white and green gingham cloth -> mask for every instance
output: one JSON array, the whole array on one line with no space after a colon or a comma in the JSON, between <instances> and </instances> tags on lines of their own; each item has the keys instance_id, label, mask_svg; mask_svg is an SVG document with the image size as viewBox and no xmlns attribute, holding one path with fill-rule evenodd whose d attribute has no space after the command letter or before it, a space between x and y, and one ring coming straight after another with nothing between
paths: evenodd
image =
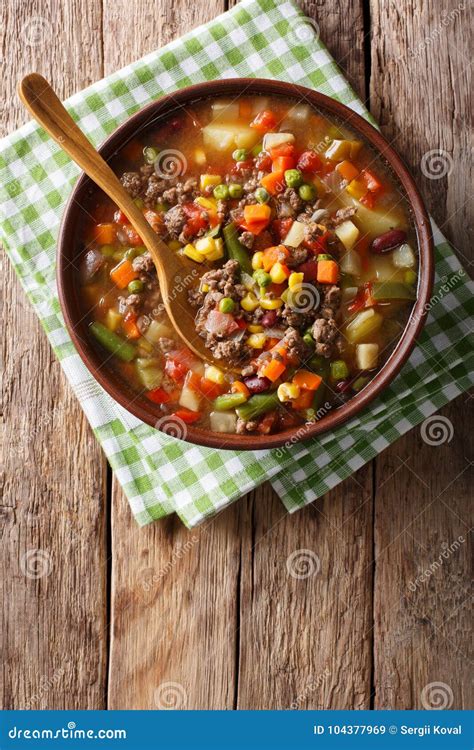
<instances>
[{"instance_id":1,"label":"white and green gingham cloth","mask_svg":"<svg viewBox=\"0 0 474 750\"><path fill-rule=\"evenodd\" d=\"M0 231L7 253L105 453L128 498L136 520L142 525L174 512L190 528L269 478L289 513L316 499L361 467L399 437L469 387L473 381L472 344L468 337L469 316L472 312L472 285L443 236L434 226L436 249L436 284L426 328L403 371L377 401L359 417L320 438L271 451L245 452L214 450L193 446L150 428L125 411L104 392L84 366L67 333L60 310L55 281L55 254L58 229L67 197L80 171L39 126L29 123L0 142ZM247 77L277 78L316 89L345 103L366 118L370 116L347 83L320 40L317 25L289 0L246 0L214 20L68 99L67 108L96 146L130 115L161 95L191 84L216 78Z\"/></svg>"}]
</instances>

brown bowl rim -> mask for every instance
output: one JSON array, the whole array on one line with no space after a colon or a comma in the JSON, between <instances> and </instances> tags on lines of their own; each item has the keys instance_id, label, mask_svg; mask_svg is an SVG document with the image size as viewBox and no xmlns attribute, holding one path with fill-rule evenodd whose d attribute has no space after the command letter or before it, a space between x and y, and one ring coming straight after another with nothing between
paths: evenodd
<instances>
[{"instance_id":1,"label":"brown bowl rim","mask_svg":"<svg viewBox=\"0 0 474 750\"><path fill-rule=\"evenodd\" d=\"M308 440L343 424L361 412L391 383L407 360L424 325L432 292L434 273L433 242L429 218L421 196L413 178L402 160L379 131L358 114L342 103L321 93L296 84L268 79L250 78L230 78L195 84L163 96L134 113L103 142L99 149L104 158L109 159L121 148L133 134L169 111L193 101L219 95L236 95L244 93L271 94L305 100L311 105L333 115L356 132L360 133L389 165L403 190L410 206L417 237L419 252L419 276L417 298L404 331L396 347L380 371L361 392L314 424L296 427L269 436L258 436L217 433L187 425L185 438L186 442L211 448L235 450L265 450ZM137 398L131 401L118 380L114 382L108 370L103 370L99 355L89 339L80 335L72 302L75 297L75 287L71 270L74 265L67 255L67 247L75 249L76 245L70 234L80 205L77 197L90 186L90 180L83 172L74 187L65 207L59 232L57 250L57 281L59 298L67 329L82 360L93 376L111 397L134 416L154 428L162 415L151 404Z\"/></svg>"}]
</instances>

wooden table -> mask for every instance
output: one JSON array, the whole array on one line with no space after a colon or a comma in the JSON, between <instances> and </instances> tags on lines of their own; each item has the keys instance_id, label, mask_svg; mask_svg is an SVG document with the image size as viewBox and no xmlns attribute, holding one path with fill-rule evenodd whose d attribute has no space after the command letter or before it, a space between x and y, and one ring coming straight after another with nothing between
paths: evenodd
<instances>
[{"instance_id":1,"label":"wooden table","mask_svg":"<svg viewBox=\"0 0 474 750\"><path fill-rule=\"evenodd\" d=\"M472 463L472 401L463 395L441 413L454 424L453 441L435 448L424 443L417 428L331 493L291 517L268 486L255 491L204 526L189 533L174 517L139 530L8 262L4 266L4 437L6 460L1 511L3 616L0 631L3 643L1 704L4 708L151 709L169 702L184 708L241 709L299 708L421 708L423 687L441 681L454 709L468 705L469 640L468 542L462 540L441 564L430 568L455 540L469 538L468 505ZM473 247L468 238L468 158L469 67L467 2L321 0L303 3L306 12L318 21L322 38L416 176L429 207L466 265ZM30 0L6 0L3 4L4 132L8 133L27 119L15 93L17 79L33 69L45 74L64 98L227 9L225 0L113 0L52 0L47 6ZM286 559L298 549L311 549L322 560L320 573L299 581L287 575ZM419 169L423 153L442 148L452 157L454 168L443 179L427 180ZM27 550L44 550L51 574L37 579L25 576L20 563ZM46 19L47 38L36 46L25 45L25 31L38 15ZM144 587L154 574L158 584ZM425 583L415 580L426 569Z\"/></svg>"}]
</instances>

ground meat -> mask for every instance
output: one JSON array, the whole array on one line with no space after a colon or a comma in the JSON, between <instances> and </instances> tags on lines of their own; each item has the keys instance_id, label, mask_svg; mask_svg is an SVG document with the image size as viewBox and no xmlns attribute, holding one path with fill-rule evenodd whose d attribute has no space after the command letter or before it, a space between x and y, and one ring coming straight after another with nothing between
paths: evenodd
<instances>
[{"instance_id":1,"label":"ground meat","mask_svg":"<svg viewBox=\"0 0 474 750\"><path fill-rule=\"evenodd\" d=\"M295 248L288 247L290 254L285 264L290 268L294 268L307 260L308 255L308 251L303 247Z\"/></svg>"},{"instance_id":2,"label":"ground meat","mask_svg":"<svg viewBox=\"0 0 474 750\"><path fill-rule=\"evenodd\" d=\"M138 314L140 308L142 304L143 298L138 294L131 294L126 297L119 296L118 301L118 309L120 314L124 315L128 313Z\"/></svg>"},{"instance_id":3,"label":"ground meat","mask_svg":"<svg viewBox=\"0 0 474 750\"><path fill-rule=\"evenodd\" d=\"M222 200L218 200L217 203L217 221L221 224L225 222L226 216L228 211L228 207L226 201Z\"/></svg>"},{"instance_id":4,"label":"ground meat","mask_svg":"<svg viewBox=\"0 0 474 750\"><path fill-rule=\"evenodd\" d=\"M287 347L287 356L290 363L297 364L304 360L309 355L309 350L298 331L291 326L286 332L281 344Z\"/></svg>"},{"instance_id":5,"label":"ground meat","mask_svg":"<svg viewBox=\"0 0 474 750\"><path fill-rule=\"evenodd\" d=\"M158 348L162 351L160 352L166 353L172 351L176 348L176 342L172 339L165 337L160 337L157 342Z\"/></svg>"},{"instance_id":6,"label":"ground meat","mask_svg":"<svg viewBox=\"0 0 474 750\"><path fill-rule=\"evenodd\" d=\"M336 318L341 302L341 291L339 287L335 285L321 287L323 294L320 315L327 320Z\"/></svg>"},{"instance_id":7,"label":"ground meat","mask_svg":"<svg viewBox=\"0 0 474 750\"><path fill-rule=\"evenodd\" d=\"M306 224L305 229L305 240L311 242L321 237L323 233L323 231L319 225L315 221L311 221Z\"/></svg>"},{"instance_id":8,"label":"ground meat","mask_svg":"<svg viewBox=\"0 0 474 750\"><path fill-rule=\"evenodd\" d=\"M132 263L134 270L140 274L140 278L143 276L147 277L150 276L156 276L156 268L153 259L149 253L146 253L133 259Z\"/></svg>"},{"instance_id":9,"label":"ground meat","mask_svg":"<svg viewBox=\"0 0 474 750\"><path fill-rule=\"evenodd\" d=\"M258 367L256 362L251 362L243 367L241 371L241 375L244 377L255 375L257 372Z\"/></svg>"},{"instance_id":10,"label":"ground meat","mask_svg":"<svg viewBox=\"0 0 474 750\"><path fill-rule=\"evenodd\" d=\"M188 292L188 300L190 304L193 308L197 308L202 306L204 299L205 294L198 289L193 289Z\"/></svg>"},{"instance_id":11,"label":"ground meat","mask_svg":"<svg viewBox=\"0 0 474 750\"><path fill-rule=\"evenodd\" d=\"M316 310L305 312L299 312L293 308L286 304L281 309L281 319L287 327L289 326L294 328L301 332L303 332L311 325L318 314Z\"/></svg>"},{"instance_id":12,"label":"ground meat","mask_svg":"<svg viewBox=\"0 0 474 750\"><path fill-rule=\"evenodd\" d=\"M177 203L183 203L192 201L197 195L197 187L198 183L195 178L189 178L184 182L178 182L176 185L165 190L162 195L162 199L166 202L173 205Z\"/></svg>"},{"instance_id":13,"label":"ground meat","mask_svg":"<svg viewBox=\"0 0 474 750\"><path fill-rule=\"evenodd\" d=\"M142 180L138 172L127 172L122 175L121 180L122 184L125 189L131 196L133 198L137 197L140 193L142 189Z\"/></svg>"},{"instance_id":14,"label":"ground meat","mask_svg":"<svg viewBox=\"0 0 474 750\"><path fill-rule=\"evenodd\" d=\"M165 180L159 177L156 173L152 173L145 182L146 186L144 197L144 201L147 207L154 208L155 204L161 200L164 192L174 184L175 180Z\"/></svg>"},{"instance_id":15,"label":"ground meat","mask_svg":"<svg viewBox=\"0 0 474 750\"><path fill-rule=\"evenodd\" d=\"M219 291L223 296L231 298L236 301L240 301L246 294L246 289L240 282L240 266L237 260L228 260L222 268L212 270L203 275L201 280L201 284L206 284L210 287L210 292L215 291Z\"/></svg>"},{"instance_id":16,"label":"ground meat","mask_svg":"<svg viewBox=\"0 0 474 750\"><path fill-rule=\"evenodd\" d=\"M246 231L244 231L240 236L240 241L246 248L251 249L254 243L255 235L250 232Z\"/></svg>"},{"instance_id":17,"label":"ground meat","mask_svg":"<svg viewBox=\"0 0 474 750\"><path fill-rule=\"evenodd\" d=\"M170 209L165 213L164 220L169 236L173 239L177 239L182 231L187 220L187 218L181 206L177 205Z\"/></svg>"},{"instance_id":18,"label":"ground meat","mask_svg":"<svg viewBox=\"0 0 474 750\"><path fill-rule=\"evenodd\" d=\"M315 348L316 354L329 358L332 354L337 341L340 335L336 324L334 320L326 320L322 318L319 318L314 322L312 331L315 344Z\"/></svg>"},{"instance_id":19,"label":"ground meat","mask_svg":"<svg viewBox=\"0 0 474 750\"><path fill-rule=\"evenodd\" d=\"M209 334L206 344L212 351L214 358L223 360L233 366L238 366L247 360L249 356L249 352L246 343L246 338L240 336L220 341L213 340L211 344L207 343L209 339Z\"/></svg>"},{"instance_id":20,"label":"ground meat","mask_svg":"<svg viewBox=\"0 0 474 750\"><path fill-rule=\"evenodd\" d=\"M294 188L286 188L284 192L277 196L276 201L277 218L284 218L295 217L298 212L302 211L304 203Z\"/></svg>"},{"instance_id":21,"label":"ground meat","mask_svg":"<svg viewBox=\"0 0 474 750\"><path fill-rule=\"evenodd\" d=\"M348 207L342 208L337 210L335 215L331 219L331 226L336 227L345 221L349 219L356 213L357 209L354 207Z\"/></svg>"},{"instance_id":22,"label":"ground meat","mask_svg":"<svg viewBox=\"0 0 474 750\"><path fill-rule=\"evenodd\" d=\"M243 190L247 193L254 192L259 186L260 182L258 178L258 170L253 170L251 177L244 182L243 186Z\"/></svg>"},{"instance_id":23,"label":"ground meat","mask_svg":"<svg viewBox=\"0 0 474 750\"><path fill-rule=\"evenodd\" d=\"M256 431L258 426L258 421L256 420L245 421L245 420L238 418L236 426L236 434L244 434Z\"/></svg>"}]
</instances>

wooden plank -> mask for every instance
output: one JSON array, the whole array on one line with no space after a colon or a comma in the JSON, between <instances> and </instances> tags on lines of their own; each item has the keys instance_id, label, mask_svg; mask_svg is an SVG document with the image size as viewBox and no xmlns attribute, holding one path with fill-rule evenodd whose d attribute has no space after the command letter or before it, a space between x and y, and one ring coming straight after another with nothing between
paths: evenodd
<instances>
[{"instance_id":1,"label":"wooden plank","mask_svg":"<svg viewBox=\"0 0 474 750\"><path fill-rule=\"evenodd\" d=\"M232 709L234 700L236 627L237 619L237 577L240 541L239 509L237 505L205 527L189 533L175 517L143 529L138 529L118 484L114 482L112 514L112 608L111 655L109 677L109 708L150 709L173 705L184 708ZM132 4L121 0L104 7L104 51L106 73L134 60L223 11L225 3L215 0L206 3L168 2L161 0L152 7L143 0Z\"/></svg>"},{"instance_id":2,"label":"wooden plank","mask_svg":"<svg viewBox=\"0 0 474 750\"><path fill-rule=\"evenodd\" d=\"M8 262L4 264L3 320L3 330L14 333L3 338L5 368L3 414L4 473L1 506L1 595L2 599L0 704L6 709L88 709L104 707L106 647L105 631L106 615L105 465L99 448ZM8 73L3 78L4 110L2 127L5 135L28 119L16 95L16 83L24 73L37 70L49 78L63 98L101 76L102 66L100 39L100 12L84 0L72 0L67 4L40 5L32 0L8 0L2 4L2 60Z\"/></svg>"},{"instance_id":3,"label":"wooden plank","mask_svg":"<svg viewBox=\"0 0 474 750\"><path fill-rule=\"evenodd\" d=\"M269 487L252 494L244 510L242 549L238 702L238 709L302 708L362 709L370 707L372 618L372 468L368 466L338 488L306 509L289 517ZM357 91L364 97L363 16L361 3L352 3L350 7L320 2L303 2L302 6L306 13L317 22L323 40L348 74ZM321 569L306 578L295 578L287 571L298 566L298 560L306 571Z\"/></svg>"},{"instance_id":4,"label":"wooden plank","mask_svg":"<svg viewBox=\"0 0 474 750\"><path fill-rule=\"evenodd\" d=\"M375 582L375 708L399 709L438 707L468 708L469 663L466 652L469 629L468 549L469 507L472 472L468 459L472 456L472 432L469 420L469 399L462 397L441 412L447 437L453 427L452 439L435 446L425 443L418 428L383 453L377 463L375 534L376 571ZM451 0L441 6L433 0L424 3L404 2L402 10L393 4L372 2L372 72L370 90L373 111L387 136L411 166L433 215L450 238L464 261L472 255L468 234L470 203L468 154L469 62L467 4ZM436 149L443 150L437 167L428 155L424 172L421 167L423 156Z\"/></svg>"}]
</instances>

